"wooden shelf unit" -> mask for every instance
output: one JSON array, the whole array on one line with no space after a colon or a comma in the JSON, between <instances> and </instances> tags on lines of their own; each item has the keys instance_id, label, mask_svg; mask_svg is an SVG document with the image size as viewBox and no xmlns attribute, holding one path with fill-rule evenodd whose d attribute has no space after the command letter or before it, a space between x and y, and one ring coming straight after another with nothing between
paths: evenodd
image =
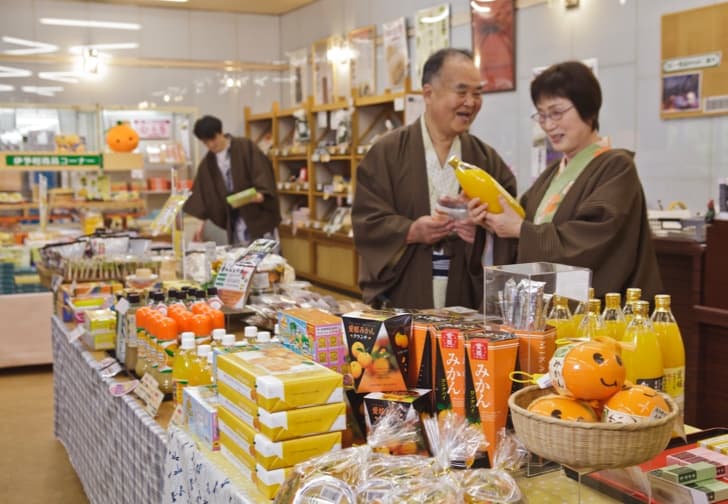
<instances>
[{"instance_id":1,"label":"wooden shelf unit","mask_svg":"<svg viewBox=\"0 0 728 504\"><path fill-rule=\"evenodd\" d=\"M321 228L331 212L342 201L348 206L348 193L326 193L316 186L330 184L334 175L341 175L349 179L354 191L357 165L366 154L358 154L358 146L370 143L373 138L386 132L384 121L391 119L395 127L405 124L404 110L395 110L396 103L412 93L409 80L404 91L395 93L388 92L382 95L359 97L353 92L351 99L340 99L334 103L314 104L311 97L299 107L281 109L276 101L269 112L253 114L248 106L244 110L246 136L259 143L264 136L270 134L275 154L270 156L278 189L281 211L284 217L295 207L305 206L309 208L311 221ZM311 227L297 229L295 233L290 225L280 225L281 251L300 277L340 290L357 295L361 292L358 286L358 257L351 237L343 233L328 234L321 229ZM351 108L352 142L347 154L330 154L324 162L312 154L318 143L333 133L331 128L318 128L317 115ZM311 140L305 154L289 154L286 149L292 144L293 137L294 113L302 109L305 113L311 134ZM301 169L305 169L309 190L292 190L283 188L283 183L299 176Z\"/></svg>"}]
</instances>

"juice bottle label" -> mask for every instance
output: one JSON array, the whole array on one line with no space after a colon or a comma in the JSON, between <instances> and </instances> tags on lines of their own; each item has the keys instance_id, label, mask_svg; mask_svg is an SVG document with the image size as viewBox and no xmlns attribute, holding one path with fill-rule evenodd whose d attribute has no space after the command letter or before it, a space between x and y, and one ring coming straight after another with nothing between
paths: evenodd
<instances>
[{"instance_id":1,"label":"juice bottle label","mask_svg":"<svg viewBox=\"0 0 728 504\"><path fill-rule=\"evenodd\" d=\"M668 368L664 368L663 387L664 392L674 399L683 398L684 396L685 367L680 367Z\"/></svg>"},{"instance_id":2,"label":"juice bottle label","mask_svg":"<svg viewBox=\"0 0 728 504\"><path fill-rule=\"evenodd\" d=\"M663 377L662 376L655 378L638 378L635 380L636 384L646 385L658 391L663 391Z\"/></svg>"}]
</instances>

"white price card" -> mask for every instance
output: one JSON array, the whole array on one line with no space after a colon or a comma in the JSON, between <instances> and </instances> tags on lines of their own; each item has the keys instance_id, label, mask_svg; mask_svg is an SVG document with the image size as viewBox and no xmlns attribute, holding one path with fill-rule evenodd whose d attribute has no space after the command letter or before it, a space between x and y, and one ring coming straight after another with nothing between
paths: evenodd
<instances>
[{"instance_id":1,"label":"white price card","mask_svg":"<svg viewBox=\"0 0 728 504\"><path fill-rule=\"evenodd\" d=\"M159 390L159 384L150 374L146 374L142 379L140 385L135 389L135 393L144 403L144 409L151 416L155 418L165 395Z\"/></svg>"},{"instance_id":2,"label":"white price card","mask_svg":"<svg viewBox=\"0 0 728 504\"><path fill-rule=\"evenodd\" d=\"M86 331L84 326L78 325L77 327L68 333L68 339L69 343L73 343L74 342L84 335Z\"/></svg>"},{"instance_id":3,"label":"white price card","mask_svg":"<svg viewBox=\"0 0 728 504\"><path fill-rule=\"evenodd\" d=\"M118 374L123 371L121 365L117 362L116 362L101 371L102 378L110 378Z\"/></svg>"},{"instance_id":4,"label":"white price card","mask_svg":"<svg viewBox=\"0 0 728 504\"><path fill-rule=\"evenodd\" d=\"M131 381L117 382L110 385L109 387L109 391L113 396L117 397L125 395L136 389L140 382L137 380L133 380Z\"/></svg>"},{"instance_id":5,"label":"white price card","mask_svg":"<svg viewBox=\"0 0 728 504\"><path fill-rule=\"evenodd\" d=\"M104 359L95 362L92 367L93 367L98 370L102 370L107 368L113 364L118 362L112 357L105 357Z\"/></svg>"},{"instance_id":6,"label":"white price card","mask_svg":"<svg viewBox=\"0 0 728 504\"><path fill-rule=\"evenodd\" d=\"M124 298L121 298L116 304L116 311L121 314L124 315L128 310L130 306L129 302Z\"/></svg>"},{"instance_id":7,"label":"white price card","mask_svg":"<svg viewBox=\"0 0 728 504\"><path fill-rule=\"evenodd\" d=\"M184 426L186 422L185 416L184 409L182 405L177 405L171 418L170 419L169 425Z\"/></svg>"}]
</instances>

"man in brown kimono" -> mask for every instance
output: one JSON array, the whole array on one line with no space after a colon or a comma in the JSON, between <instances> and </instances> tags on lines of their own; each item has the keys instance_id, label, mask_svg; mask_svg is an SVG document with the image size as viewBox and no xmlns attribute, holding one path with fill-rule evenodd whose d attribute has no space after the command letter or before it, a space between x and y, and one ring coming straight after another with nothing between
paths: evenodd
<instances>
[{"instance_id":1,"label":"man in brown kimono","mask_svg":"<svg viewBox=\"0 0 728 504\"><path fill-rule=\"evenodd\" d=\"M194 128L194 134L209 150L201 161L194 182L192 193L183 208L185 212L204 221L208 219L227 232L227 237L230 244L246 244L261 237L272 237L281 219L274 176L270 161L254 142L246 138L237 138L222 133L222 123L217 117L205 116L196 121ZM239 208L232 208L226 201L227 196L252 187L256 188L257 193L253 202ZM203 223L195 234L195 240L202 240Z\"/></svg>"},{"instance_id":2,"label":"man in brown kimono","mask_svg":"<svg viewBox=\"0 0 728 504\"><path fill-rule=\"evenodd\" d=\"M480 258L472 259L475 224L470 218L455 219L434 211L437 202L457 200L460 187L446 161L452 154L485 170L514 195L516 187L515 178L495 150L467 132L480 108L482 88L479 73L468 50L444 49L432 55L423 67L422 88L426 107L424 115L411 125L397 129L377 141L358 167L352 215L355 245L360 258L359 284L365 301L376 306L386 305L405 308L423 308L458 305L479 308L482 298L483 282ZM500 265L512 258L512 242L494 239L483 259Z\"/></svg>"}]
</instances>

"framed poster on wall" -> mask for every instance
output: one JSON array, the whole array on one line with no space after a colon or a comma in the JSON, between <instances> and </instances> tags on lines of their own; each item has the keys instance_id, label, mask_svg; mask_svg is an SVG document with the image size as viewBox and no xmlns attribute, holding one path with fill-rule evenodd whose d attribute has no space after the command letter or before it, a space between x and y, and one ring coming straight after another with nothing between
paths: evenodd
<instances>
[{"instance_id":1,"label":"framed poster on wall","mask_svg":"<svg viewBox=\"0 0 728 504\"><path fill-rule=\"evenodd\" d=\"M313 95L315 104L324 104L331 103L334 99L334 74L332 65L328 58L329 39L323 39L313 43L312 47L313 73Z\"/></svg>"},{"instance_id":2,"label":"framed poster on wall","mask_svg":"<svg viewBox=\"0 0 728 504\"><path fill-rule=\"evenodd\" d=\"M309 54L309 49L304 48L288 53L289 63L290 98L291 102L291 106L296 106L305 101L309 94L309 68L308 64Z\"/></svg>"},{"instance_id":3,"label":"framed poster on wall","mask_svg":"<svg viewBox=\"0 0 728 504\"><path fill-rule=\"evenodd\" d=\"M373 25L352 30L348 35L348 41L353 55L350 66L351 77L351 85L356 91L358 96L367 96L376 94L376 26Z\"/></svg>"},{"instance_id":4,"label":"framed poster on wall","mask_svg":"<svg viewBox=\"0 0 728 504\"><path fill-rule=\"evenodd\" d=\"M383 32L383 37L384 61L386 72L386 78L387 86L390 91L400 90L404 88L409 66L408 65L408 50L406 20L402 17L390 22L382 24Z\"/></svg>"},{"instance_id":5,"label":"framed poster on wall","mask_svg":"<svg viewBox=\"0 0 728 504\"><path fill-rule=\"evenodd\" d=\"M516 88L515 43L515 9L514 0L472 0L470 4L474 60L479 69L484 86L484 92L510 91Z\"/></svg>"},{"instance_id":6,"label":"framed poster on wall","mask_svg":"<svg viewBox=\"0 0 728 504\"><path fill-rule=\"evenodd\" d=\"M440 49L449 47L450 43L450 9L448 4L431 7L417 11L415 18L415 53L416 69L415 82L413 82L413 89L420 89L423 67L428 57Z\"/></svg>"}]
</instances>

